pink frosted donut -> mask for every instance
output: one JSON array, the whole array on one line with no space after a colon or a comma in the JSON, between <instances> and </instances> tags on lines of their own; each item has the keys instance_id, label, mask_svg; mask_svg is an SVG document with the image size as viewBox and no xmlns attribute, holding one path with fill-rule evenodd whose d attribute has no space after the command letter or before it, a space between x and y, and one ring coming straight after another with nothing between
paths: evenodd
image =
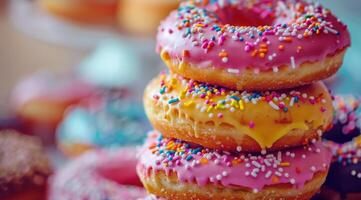
<instances>
[{"instance_id":1,"label":"pink frosted donut","mask_svg":"<svg viewBox=\"0 0 361 200\"><path fill-rule=\"evenodd\" d=\"M133 200L145 197L147 192L142 188L136 173L135 167L137 162L136 155L137 150L134 148L123 148L118 149L95 151L90 152L80 157L69 164L52 177L50 184L49 200L73 200L78 199L85 200Z\"/></svg>"},{"instance_id":2,"label":"pink frosted donut","mask_svg":"<svg viewBox=\"0 0 361 200\"><path fill-rule=\"evenodd\" d=\"M321 141L301 147L270 153L264 152L260 154L234 153L212 150L199 146L184 142L180 140L163 138L158 132L149 133L149 137L143 149L140 153L139 163L137 167L137 171L144 185L149 192L160 197L168 199L235 199L239 200L244 199L250 200L257 199L286 199L308 199L319 190L326 177L332 156L331 151L322 145Z\"/></svg>"},{"instance_id":3,"label":"pink frosted donut","mask_svg":"<svg viewBox=\"0 0 361 200\"><path fill-rule=\"evenodd\" d=\"M42 71L27 77L16 85L12 93L11 100L11 104L12 108L20 119L24 121L26 127L26 132L35 133L38 135L47 143L53 142L53 134L58 124L62 119L65 111L70 105L76 104L82 100L92 95L97 90L96 87L89 84L71 75L66 74L58 76L46 71Z\"/></svg>"},{"instance_id":4,"label":"pink frosted donut","mask_svg":"<svg viewBox=\"0 0 361 200\"><path fill-rule=\"evenodd\" d=\"M331 12L313 1L295 0L252 0L247 1L235 0L231 1L221 0L216 1L200 0L198 1L187 1L181 4L177 11L173 11L170 15L160 26L157 38L157 49L163 60L172 71L185 77L200 81L240 90L247 89L257 90L290 88L310 83L328 77L336 72L342 63L345 51L350 45L350 37L347 27L338 20Z\"/></svg>"}]
</instances>

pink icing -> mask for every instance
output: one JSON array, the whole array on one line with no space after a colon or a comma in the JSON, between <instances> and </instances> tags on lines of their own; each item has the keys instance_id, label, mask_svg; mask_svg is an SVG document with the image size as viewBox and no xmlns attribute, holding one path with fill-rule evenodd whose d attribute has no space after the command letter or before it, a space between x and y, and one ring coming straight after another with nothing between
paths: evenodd
<instances>
[{"instance_id":1,"label":"pink icing","mask_svg":"<svg viewBox=\"0 0 361 200\"><path fill-rule=\"evenodd\" d=\"M69 200L80 199L93 200L116 199L132 200L140 198L146 197L146 192L143 188L139 186L139 180L136 174L135 168L137 160L136 159L136 148L122 148L120 149L94 151L86 154L73 161L55 174L50 183L49 199L54 200Z\"/></svg>"},{"instance_id":2,"label":"pink icing","mask_svg":"<svg viewBox=\"0 0 361 200\"><path fill-rule=\"evenodd\" d=\"M347 27L340 22L331 12L314 3L307 3L301 0L285 0L281 1L267 0L259 0L251 6L242 5L247 1L237 1L233 3L209 3L204 6L197 5L193 8L191 2L184 2L177 11L173 11L167 19L161 23L157 38L157 51L166 50L172 59L188 62L199 67L217 67L241 70L249 67L256 70L267 70L284 65L296 67L305 62L322 61L327 55L332 55L350 45L350 37ZM270 24L262 29L256 28L263 23ZM260 51L262 44L267 50L261 55ZM278 49L280 45L284 46L283 50ZM220 20L213 16L215 12ZM217 30L214 25L224 30ZM237 24L247 25L249 26L236 26ZM283 39L287 36L291 41ZM253 28L250 24L258 26Z\"/></svg>"},{"instance_id":3,"label":"pink icing","mask_svg":"<svg viewBox=\"0 0 361 200\"><path fill-rule=\"evenodd\" d=\"M267 186L282 183L291 183L295 187L300 188L318 172L323 172L327 170L331 161L332 155L330 150L323 146L322 142L315 142L307 146L273 153L266 153L262 155L255 155L236 153L221 152L202 148L198 153L189 153L198 147L182 148L190 145L178 140L161 138L157 132L150 133L145 146L140 153L140 159L138 168L144 176L148 176L152 173L159 171L163 171L166 173L175 172L181 182L191 182L195 181L198 185L203 186L210 183L217 183L226 186L237 186L246 187L258 191ZM166 149L170 144L175 146L185 152L182 157L180 153L170 154ZM191 154L192 159L188 159ZM208 162L204 163L205 158ZM234 162L238 160L242 162Z\"/></svg>"}]
</instances>

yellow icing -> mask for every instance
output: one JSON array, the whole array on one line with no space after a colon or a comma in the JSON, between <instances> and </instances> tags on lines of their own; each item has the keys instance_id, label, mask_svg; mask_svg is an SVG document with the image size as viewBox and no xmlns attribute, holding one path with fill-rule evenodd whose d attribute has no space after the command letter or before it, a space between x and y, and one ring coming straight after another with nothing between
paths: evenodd
<instances>
[{"instance_id":1,"label":"yellow icing","mask_svg":"<svg viewBox=\"0 0 361 200\"><path fill-rule=\"evenodd\" d=\"M223 123L233 126L241 134L231 135L232 131L226 131L221 134L234 138L238 144L242 138L242 134L247 135L255 140L259 144L261 148L270 148L278 140L294 129L308 130L310 126L314 129L320 127L326 128L331 119L329 116L332 116L332 101L325 86L320 82L300 89L301 94L305 93L308 97L312 96L317 97L322 94L322 100L312 105L309 101L294 103L294 106L289 106L291 100L290 97L286 97L282 100L286 103L288 109L287 113L281 110L277 110L270 106L268 102L260 100L255 104L251 102L246 102L242 99L238 101L235 100L228 103L235 108L233 112L223 104L218 104L214 107L204 104L207 97L203 99L199 97L194 97L186 96L186 86L181 84L181 80L174 75L170 76L162 75L159 80L166 80L167 90L164 94L158 95L161 97L157 103L164 107L165 114L172 123L177 123L171 108L175 106L179 106L179 111L178 116L182 115L194 119L195 127L201 123L205 123L210 121L214 122L215 126L219 126ZM220 97L216 96L211 97L212 102L217 102L224 99L224 97L231 92L228 91ZM159 94L160 86L160 82L149 95ZM179 97L179 102L171 104L167 101L175 97ZM196 105L207 106L202 112ZM218 112L222 114L222 118L217 117ZM254 122L254 127L250 127L250 122ZM208 117L211 112L214 116L212 118ZM196 127L193 132L198 135ZM322 113L321 108L327 108Z\"/></svg>"}]
</instances>

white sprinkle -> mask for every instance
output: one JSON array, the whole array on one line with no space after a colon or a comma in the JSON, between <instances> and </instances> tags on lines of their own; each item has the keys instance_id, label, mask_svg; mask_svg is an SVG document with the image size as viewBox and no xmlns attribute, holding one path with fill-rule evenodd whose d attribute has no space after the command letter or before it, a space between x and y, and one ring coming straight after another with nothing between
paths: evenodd
<instances>
[{"instance_id":1,"label":"white sprinkle","mask_svg":"<svg viewBox=\"0 0 361 200\"><path fill-rule=\"evenodd\" d=\"M361 173L358 173L357 176L357 178L361 178Z\"/></svg>"},{"instance_id":2,"label":"white sprinkle","mask_svg":"<svg viewBox=\"0 0 361 200\"><path fill-rule=\"evenodd\" d=\"M265 178L268 178L272 175L272 171L270 170L265 174Z\"/></svg>"},{"instance_id":3,"label":"white sprinkle","mask_svg":"<svg viewBox=\"0 0 361 200\"><path fill-rule=\"evenodd\" d=\"M222 178L222 176L221 175L217 175L216 178L217 180L221 180Z\"/></svg>"},{"instance_id":4,"label":"white sprinkle","mask_svg":"<svg viewBox=\"0 0 361 200\"><path fill-rule=\"evenodd\" d=\"M295 184L296 180L295 182L295 179L291 178L290 181L291 184Z\"/></svg>"},{"instance_id":5,"label":"white sprinkle","mask_svg":"<svg viewBox=\"0 0 361 200\"><path fill-rule=\"evenodd\" d=\"M337 32L336 30L326 26L325 25L325 29L330 32L336 34L338 34L338 30Z\"/></svg>"},{"instance_id":6,"label":"white sprinkle","mask_svg":"<svg viewBox=\"0 0 361 200\"><path fill-rule=\"evenodd\" d=\"M228 177L228 172L227 171L223 171L222 174L222 176L226 177L227 175Z\"/></svg>"},{"instance_id":7,"label":"white sprinkle","mask_svg":"<svg viewBox=\"0 0 361 200\"><path fill-rule=\"evenodd\" d=\"M222 60L222 62L227 63L228 61L228 57L223 57Z\"/></svg>"},{"instance_id":8,"label":"white sprinkle","mask_svg":"<svg viewBox=\"0 0 361 200\"><path fill-rule=\"evenodd\" d=\"M275 72L275 73L279 71L278 67L273 67L272 70L273 68L273 72Z\"/></svg>"},{"instance_id":9,"label":"white sprinkle","mask_svg":"<svg viewBox=\"0 0 361 200\"><path fill-rule=\"evenodd\" d=\"M262 149L261 153L262 155L266 155L267 154L267 150L266 149Z\"/></svg>"},{"instance_id":10,"label":"white sprinkle","mask_svg":"<svg viewBox=\"0 0 361 200\"><path fill-rule=\"evenodd\" d=\"M295 59L292 55L290 58L291 62L291 66L293 70L294 69L296 68Z\"/></svg>"},{"instance_id":11,"label":"white sprinkle","mask_svg":"<svg viewBox=\"0 0 361 200\"><path fill-rule=\"evenodd\" d=\"M280 109L279 106L277 106L272 100L271 102L270 100L269 105L276 110L279 110Z\"/></svg>"},{"instance_id":12,"label":"white sprinkle","mask_svg":"<svg viewBox=\"0 0 361 200\"><path fill-rule=\"evenodd\" d=\"M242 150L242 147L241 146L237 146L236 150L239 152L243 151Z\"/></svg>"},{"instance_id":13,"label":"white sprinkle","mask_svg":"<svg viewBox=\"0 0 361 200\"><path fill-rule=\"evenodd\" d=\"M318 136L320 136L321 137L323 133L322 134L322 130L318 129L317 132Z\"/></svg>"},{"instance_id":14,"label":"white sprinkle","mask_svg":"<svg viewBox=\"0 0 361 200\"><path fill-rule=\"evenodd\" d=\"M261 167L260 163L256 161L252 161L252 163L255 167L260 168Z\"/></svg>"},{"instance_id":15,"label":"white sprinkle","mask_svg":"<svg viewBox=\"0 0 361 200\"><path fill-rule=\"evenodd\" d=\"M311 166L310 169L313 173L314 172L316 171L316 167L315 166Z\"/></svg>"},{"instance_id":16,"label":"white sprinkle","mask_svg":"<svg viewBox=\"0 0 361 200\"><path fill-rule=\"evenodd\" d=\"M227 71L230 73L235 73L237 74L241 71L239 69L228 68ZM223 59L226 58L225 56L222 60L224 63ZM227 60L228 62L228 59Z\"/></svg>"},{"instance_id":17,"label":"white sprinkle","mask_svg":"<svg viewBox=\"0 0 361 200\"><path fill-rule=\"evenodd\" d=\"M271 167L271 164L268 159L265 159L264 161L265 165L269 167L270 165Z\"/></svg>"},{"instance_id":18,"label":"white sprinkle","mask_svg":"<svg viewBox=\"0 0 361 200\"><path fill-rule=\"evenodd\" d=\"M352 170L351 173L352 176L354 176L358 173L354 170Z\"/></svg>"},{"instance_id":19,"label":"white sprinkle","mask_svg":"<svg viewBox=\"0 0 361 200\"><path fill-rule=\"evenodd\" d=\"M295 99L296 98L292 97L289 104L290 107L293 107Z\"/></svg>"}]
</instances>

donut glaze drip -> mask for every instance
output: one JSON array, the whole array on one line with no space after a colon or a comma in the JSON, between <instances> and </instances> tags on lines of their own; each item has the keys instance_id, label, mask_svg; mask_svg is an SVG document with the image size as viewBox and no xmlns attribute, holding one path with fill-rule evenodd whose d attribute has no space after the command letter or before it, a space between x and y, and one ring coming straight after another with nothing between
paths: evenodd
<instances>
[{"instance_id":1,"label":"donut glaze drip","mask_svg":"<svg viewBox=\"0 0 361 200\"><path fill-rule=\"evenodd\" d=\"M324 172L328 169L332 156L331 151L323 146L321 142L316 142L307 146L297 148L273 153L252 154L232 153L221 151L215 151L175 139L169 139L163 138L156 132L151 132L144 147L140 153L140 159L137 170L145 176L161 171L168 173L175 172L181 182L195 182L201 186L209 184L218 184L225 186L245 187L253 190L258 191L267 186L279 184L289 184L299 188L303 187L306 182L312 179L317 172Z\"/></svg>"},{"instance_id":2,"label":"donut glaze drip","mask_svg":"<svg viewBox=\"0 0 361 200\"><path fill-rule=\"evenodd\" d=\"M350 46L350 37L346 26L339 21L331 12L318 4L299 0L285 0L279 1L267 0L245 1L237 0L233 1L218 1L214 4L207 1L187 1L181 4L177 11L173 11L167 19L160 25L157 38L157 50L164 60L170 59L174 62L185 62L197 67L213 67L230 70L237 73L248 68L257 72L261 70L271 70L286 65L295 68L304 63L320 61Z\"/></svg>"},{"instance_id":3,"label":"donut glaze drip","mask_svg":"<svg viewBox=\"0 0 361 200\"><path fill-rule=\"evenodd\" d=\"M261 148L270 148L278 140L294 129L309 130L309 123L314 127L320 127L317 134L321 135L323 130L327 129L332 120L332 111L331 98L327 91L322 83L316 83L312 85L291 90L276 91L254 92L230 90L226 88L183 78L177 75L162 75L157 78L158 87L151 89L147 89L146 95L154 99L154 103L162 105L165 108L178 106L182 113L195 120L195 123L205 123L211 121L218 125L224 123L230 124L238 130L255 140ZM171 115L171 109L163 111L168 115ZM240 138L237 134L234 138Z\"/></svg>"}]
</instances>

